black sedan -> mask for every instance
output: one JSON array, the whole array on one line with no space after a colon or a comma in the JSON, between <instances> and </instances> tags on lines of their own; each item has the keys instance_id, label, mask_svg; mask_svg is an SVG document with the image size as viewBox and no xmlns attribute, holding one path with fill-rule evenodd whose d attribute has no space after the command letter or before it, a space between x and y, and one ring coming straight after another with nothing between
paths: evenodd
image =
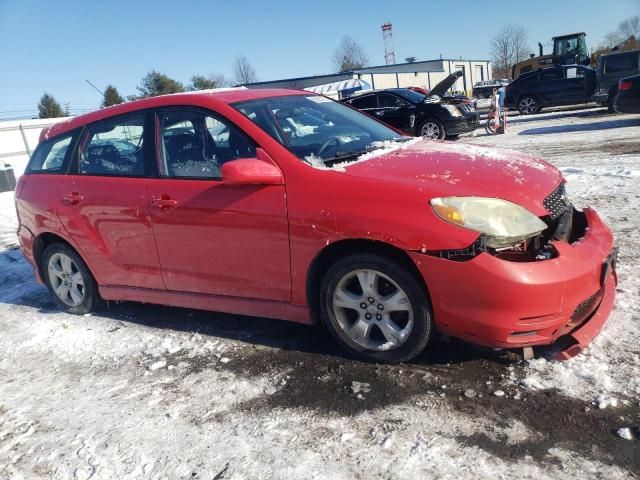
<instances>
[{"instance_id":1,"label":"black sedan","mask_svg":"<svg viewBox=\"0 0 640 480\"><path fill-rule=\"evenodd\" d=\"M428 96L412 90L403 88L395 88L375 91L347 98L343 102L374 117L391 126L410 135L438 139L453 138L463 133L471 132L479 126L477 114L472 103L464 103L456 104L446 103L437 95Z\"/></svg>"},{"instance_id":2,"label":"black sedan","mask_svg":"<svg viewBox=\"0 0 640 480\"><path fill-rule=\"evenodd\" d=\"M628 77L621 79L618 85L618 93L615 100L614 107L617 112L624 113L640 113L640 75L636 75L634 76Z\"/></svg>"}]
</instances>

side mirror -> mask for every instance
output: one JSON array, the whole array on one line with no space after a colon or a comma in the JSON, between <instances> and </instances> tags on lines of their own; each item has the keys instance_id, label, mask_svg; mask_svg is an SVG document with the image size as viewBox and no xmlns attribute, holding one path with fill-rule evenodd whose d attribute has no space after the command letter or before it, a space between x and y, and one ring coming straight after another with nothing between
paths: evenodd
<instances>
[{"instance_id":1,"label":"side mirror","mask_svg":"<svg viewBox=\"0 0 640 480\"><path fill-rule=\"evenodd\" d=\"M257 158L247 158L230 161L223 164L221 168L221 175L224 183L230 185L284 185L284 178L280 170L263 150L259 148L257 150Z\"/></svg>"}]
</instances>

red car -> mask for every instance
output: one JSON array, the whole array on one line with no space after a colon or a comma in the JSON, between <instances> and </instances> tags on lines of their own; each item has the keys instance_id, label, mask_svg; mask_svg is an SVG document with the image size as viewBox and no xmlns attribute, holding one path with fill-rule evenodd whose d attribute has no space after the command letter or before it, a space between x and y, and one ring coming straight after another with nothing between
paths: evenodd
<instances>
[{"instance_id":1,"label":"red car","mask_svg":"<svg viewBox=\"0 0 640 480\"><path fill-rule=\"evenodd\" d=\"M434 330L489 347L518 348L557 342L564 358L576 353L600 331L613 305L615 289L615 250L611 232L593 209L575 210L566 198L562 174L551 165L523 154L405 137L370 117L328 98L299 91L235 89L155 97L107 108L51 126L44 133L16 190L20 242L24 256L33 264L37 279L45 283L61 308L78 315L92 310L100 300L129 300L282 319L310 324L322 321L342 347L359 358L385 362L406 361L423 351Z\"/></svg>"}]
</instances>

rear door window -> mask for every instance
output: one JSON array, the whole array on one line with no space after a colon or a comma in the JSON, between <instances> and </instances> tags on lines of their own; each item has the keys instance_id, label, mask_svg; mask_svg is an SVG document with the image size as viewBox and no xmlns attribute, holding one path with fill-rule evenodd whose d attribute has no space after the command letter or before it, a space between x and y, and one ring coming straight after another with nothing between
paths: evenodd
<instances>
[{"instance_id":1,"label":"rear door window","mask_svg":"<svg viewBox=\"0 0 640 480\"><path fill-rule=\"evenodd\" d=\"M633 54L624 54L611 56L606 59L605 73L614 73L625 72L634 70L638 68L638 53L634 52Z\"/></svg>"},{"instance_id":2,"label":"rear door window","mask_svg":"<svg viewBox=\"0 0 640 480\"><path fill-rule=\"evenodd\" d=\"M94 175L121 176L144 176L144 134L145 112L140 112L135 114L96 123L88 127L87 132L82 141L79 154L78 169L79 174Z\"/></svg>"},{"instance_id":3,"label":"rear door window","mask_svg":"<svg viewBox=\"0 0 640 480\"><path fill-rule=\"evenodd\" d=\"M376 97L373 95L368 95L362 97L353 99L349 103L354 107L361 110L366 109L373 109L377 108L376 101Z\"/></svg>"},{"instance_id":4,"label":"rear door window","mask_svg":"<svg viewBox=\"0 0 640 480\"><path fill-rule=\"evenodd\" d=\"M64 162L73 139L73 135L69 135L43 142L35 151L29 163L27 171L31 173L35 173L39 172L46 173L60 173L63 169Z\"/></svg>"}]
</instances>

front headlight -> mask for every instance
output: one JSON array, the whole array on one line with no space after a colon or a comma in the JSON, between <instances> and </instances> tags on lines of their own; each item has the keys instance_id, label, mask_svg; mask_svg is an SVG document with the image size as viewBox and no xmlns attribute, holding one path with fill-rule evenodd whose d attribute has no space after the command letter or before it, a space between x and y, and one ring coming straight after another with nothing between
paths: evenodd
<instances>
[{"instance_id":1,"label":"front headlight","mask_svg":"<svg viewBox=\"0 0 640 480\"><path fill-rule=\"evenodd\" d=\"M442 106L454 117L461 117L463 116L459 109L456 106L447 104L443 104Z\"/></svg>"},{"instance_id":2,"label":"front headlight","mask_svg":"<svg viewBox=\"0 0 640 480\"><path fill-rule=\"evenodd\" d=\"M532 213L520 206L508 201L494 198L480 197L443 197L430 200L431 206L437 216L450 223L482 233L486 238L486 246L493 248L503 248L517 245L526 239L537 235L546 229L547 225Z\"/></svg>"}]
</instances>

